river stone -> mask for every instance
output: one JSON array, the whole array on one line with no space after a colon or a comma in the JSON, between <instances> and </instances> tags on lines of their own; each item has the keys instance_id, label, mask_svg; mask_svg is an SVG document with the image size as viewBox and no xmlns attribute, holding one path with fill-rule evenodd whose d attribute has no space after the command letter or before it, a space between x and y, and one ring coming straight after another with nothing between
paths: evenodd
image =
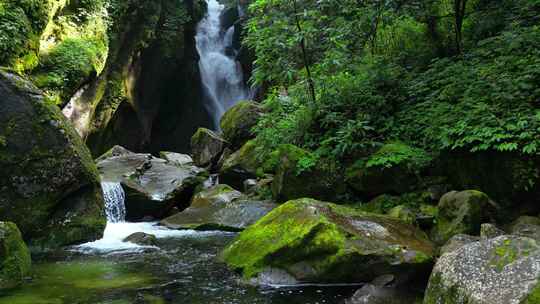
<instances>
[{"instance_id":1,"label":"river stone","mask_svg":"<svg viewBox=\"0 0 540 304\"><path fill-rule=\"evenodd\" d=\"M310 152L290 144L279 146L278 153L278 167L272 183L272 192L275 199L280 202L284 202L289 200L307 197L323 200L330 200L338 199L340 195L345 192L345 185L335 163L329 161L318 159ZM301 169L301 162L306 160L313 161L312 165L305 168Z\"/></svg>"},{"instance_id":2,"label":"river stone","mask_svg":"<svg viewBox=\"0 0 540 304\"><path fill-rule=\"evenodd\" d=\"M0 222L0 290L13 288L20 284L22 281L29 273L31 265L31 260L30 253L26 245L22 239L21 233L15 224L11 222Z\"/></svg>"},{"instance_id":3,"label":"river stone","mask_svg":"<svg viewBox=\"0 0 540 304\"><path fill-rule=\"evenodd\" d=\"M509 230L511 234L532 238L540 242L540 219L536 217L526 216L521 216L510 225Z\"/></svg>"},{"instance_id":4,"label":"river stone","mask_svg":"<svg viewBox=\"0 0 540 304\"><path fill-rule=\"evenodd\" d=\"M275 209L244 231L224 250L222 257L229 267L242 272L245 279L256 278L268 268L275 268L283 270L300 282L366 282L382 275L392 274L398 277L405 272L412 271L417 273L428 272L434 253L434 248L423 232L410 225L386 216L377 215L338 205L305 198L288 202Z\"/></svg>"},{"instance_id":5,"label":"river stone","mask_svg":"<svg viewBox=\"0 0 540 304\"><path fill-rule=\"evenodd\" d=\"M258 201L246 199L240 199L241 193L226 185L219 185L215 187L201 192L194 196L191 206L182 212L162 220L161 224L173 229L219 230L232 231L241 231L261 218L277 206L269 201Z\"/></svg>"},{"instance_id":6,"label":"river stone","mask_svg":"<svg viewBox=\"0 0 540 304\"><path fill-rule=\"evenodd\" d=\"M446 194L440 200L438 205L439 213L436 226L432 229L431 234L432 239L439 244L443 244L454 235L459 234L479 235L481 223L489 219L489 212L492 207L488 196L480 191L472 190L460 191L462 192L453 191Z\"/></svg>"},{"instance_id":7,"label":"river stone","mask_svg":"<svg viewBox=\"0 0 540 304\"><path fill-rule=\"evenodd\" d=\"M205 167L209 166L218 161L227 144L225 140L211 130L203 128L199 128L193 136L191 140L191 147L193 159L196 165L201 167Z\"/></svg>"},{"instance_id":8,"label":"river stone","mask_svg":"<svg viewBox=\"0 0 540 304\"><path fill-rule=\"evenodd\" d=\"M168 214L175 207L183 209L188 205L195 188L206 180L207 172L203 169L194 166L186 165L181 166L171 164L163 159L154 157L149 154L130 153L101 159L98 163L98 168L104 182L118 182L122 184L126 194L126 220L139 220L145 217L162 218Z\"/></svg>"},{"instance_id":9,"label":"river stone","mask_svg":"<svg viewBox=\"0 0 540 304\"><path fill-rule=\"evenodd\" d=\"M454 251L462 247L467 244L480 240L480 238L479 237L462 234L458 234L453 236L448 240L446 244L440 248L440 255L444 254L448 252Z\"/></svg>"},{"instance_id":10,"label":"river stone","mask_svg":"<svg viewBox=\"0 0 540 304\"><path fill-rule=\"evenodd\" d=\"M166 152L162 151L161 153L160 151L160 158L164 159L169 163L175 165L181 166L188 165L192 165L193 161L192 157L186 154L183 154L171 152Z\"/></svg>"},{"instance_id":11,"label":"river stone","mask_svg":"<svg viewBox=\"0 0 540 304\"><path fill-rule=\"evenodd\" d=\"M88 150L77 133L55 105L46 100L43 94L28 81L0 70L0 166L2 170L0 178L0 214L2 219L16 223L31 247L40 250L96 240L102 237L106 222L103 210L103 198L99 181L99 174Z\"/></svg>"},{"instance_id":12,"label":"river stone","mask_svg":"<svg viewBox=\"0 0 540 304\"><path fill-rule=\"evenodd\" d=\"M157 246L157 239L155 235L149 234L142 232L137 232L130 235L123 240L125 242L130 242L138 245L147 246Z\"/></svg>"},{"instance_id":13,"label":"river stone","mask_svg":"<svg viewBox=\"0 0 540 304\"><path fill-rule=\"evenodd\" d=\"M244 190L244 181L258 177L257 176L257 170L261 165L260 161L257 158L256 146L255 142L252 140L246 143L241 149L235 152L225 159L220 169L220 182L231 186L238 190Z\"/></svg>"},{"instance_id":14,"label":"river stone","mask_svg":"<svg viewBox=\"0 0 540 304\"><path fill-rule=\"evenodd\" d=\"M505 235L490 239L482 240L465 245L458 249L444 254L439 258L432 272L424 300L424 304L526 304L540 303L540 245L534 239L516 236Z\"/></svg>"},{"instance_id":15,"label":"river stone","mask_svg":"<svg viewBox=\"0 0 540 304\"><path fill-rule=\"evenodd\" d=\"M247 141L255 137L252 129L258 122L263 113L262 108L260 105L252 101L240 101L226 112L221 119L220 125L225 139L229 142L234 149L237 149L244 145Z\"/></svg>"},{"instance_id":16,"label":"river stone","mask_svg":"<svg viewBox=\"0 0 540 304\"><path fill-rule=\"evenodd\" d=\"M496 225L489 223L485 223L481 225L480 232L480 236L483 240L484 239L494 238L506 234L504 233L506 232L501 229L499 229Z\"/></svg>"}]
</instances>

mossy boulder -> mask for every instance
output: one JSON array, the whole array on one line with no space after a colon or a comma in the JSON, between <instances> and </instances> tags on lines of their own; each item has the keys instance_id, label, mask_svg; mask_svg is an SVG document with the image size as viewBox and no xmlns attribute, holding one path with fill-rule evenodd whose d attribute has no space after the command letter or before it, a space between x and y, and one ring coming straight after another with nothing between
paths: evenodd
<instances>
[{"instance_id":1,"label":"mossy boulder","mask_svg":"<svg viewBox=\"0 0 540 304\"><path fill-rule=\"evenodd\" d=\"M22 238L21 233L15 224L11 222L0 222L0 290L13 288L20 284L24 278L30 273L31 261L30 253Z\"/></svg>"},{"instance_id":2,"label":"mossy boulder","mask_svg":"<svg viewBox=\"0 0 540 304\"><path fill-rule=\"evenodd\" d=\"M306 197L330 201L339 199L339 196L345 192L345 187L342 176L334 162L318 158L310 152L293 145L288 144L279 146L277 159L279 164L272 185L272 191L275 199L280 202Z\"/></svg>"},{"instance_id":3,"label":"mossy boulder","mask_svg":"<svg viewBox=\"0 0 540 304\"><path fill-rule=\"evenodd\" d=\"M130 242L138 245L145 246L157 246L157 238L155 235L149 234L142 232L137 232L130 235L123 240L125 242Z\"/></svg>"},{"instance_id":4,"label":"mossy boulder","mask_svg":"<svg viewBox=\"0 0 540 304\"><path fill-rule=\"evenodd\" d=\"M261 279L266 273L278 270L287 274L300 282L365 282L386 274L391 274L397 277L408 271L419 273L429 272L429 266L433 259L434 247L424 234L414 227L389 217L372 214L330 203L309 199L298 199L286 203L275 209L239 235L224 251L222 256L230 268L242 272L245 279Z\"/></svg>"},{"instance_id":5,"label":"mossy boulder","mask_svg":"<svg viewBox=\"0 0 540 304\"><path fill-rule=\"evenodd\" d=\"M127 152L123 149L116 148L112 149L121 152L116 154L112 151L105 154L111 157L101 156L97 165L103 181L121 183L126 193L126 220L140 220L145 217L162 218L168 215L171 210L175 207L182 209L186 208L196 188L202 184L208 177L207 170L194 166L173 164L166 160L146 154Z\"/></svg>"},{"instance_id":6,"label":"mossy boulder","mask_svg":"<svg viewBox=\"0 0 540 304\"><path fill-rule=\"evenodd\" d=\"M260 201L243 198L241 193L226 185L218 185L198 193L194 196L190 207L183 211L161 221L161 224L173 229L217 230L234 231L240 231L257 221L273 209L276 205L267 201Z\"/></svg>"},{"instance_id":7,"label":"mossy boulder","mask_svg":"<svg viewBox=\"0 0 540 304\"><path fill-rule=\"evenodd\" d=\"M99 174L88 150L77 133L55 105L51 104L33 85L23 79L0 70L0 138L4 138L0 149L0 165L3 169L0 178L0 212L2 219L15 222L31 247L49 248L94 240L101 237L106 223L103 208L103 197L101 191Z\"/></svg>"},{"instance_id":8,"label":"mossy boulder","mask_svg":"<svg viewBox=\"0 0 540 304\"><path fill-rule=\"evenodd\" d=\"M225 139L230 143L233 148L239 148L249 140L255 137L252 129L258 122L263 112L261 106L252 101L241 101L227 111L221 119L220 125Z\"/></svg>"},{"instance_id":9,"label":"mossy boulder","mask_svg":"<svg viewBox=\"0 0 540 304\"><path fill-rule=\"evenodd\" d=\"M409 224L414 224L416 219L416 215L413 210L412 211L409 207L402 205L398 205L388 211L387 215L394 218L401 220Z\"/></svg>"},{"instance_id":10,"label":"mossy boulder","mask_svg":"<svg viewBox=\"0 0 540 304\"><path fill-rule=\"evenodd\" d=\"M430 163L431 159L427 153L423 150L411 147L401 143L391 143L383 146L368 158L360 160L346 170L346 183L353 189L359 193L371 197L382 194L400 194L412 191L420 182L420 178L421 174Z\"/></svg>"},{"instance_id":11,"label":"mossy boulder","mask_svg":"<svg viewBox=\"0 0 540 304\"><path fill-rule=\"evenodd\" d=\"M243 182L248 179L256 178L261 167L261 162L259 161L256 149L256 144L254 140L250 140L243 145L242 148L232 154L225 159L220 169L220 179L222 183L232 186L236 189L241 190L245 189L244 188Z\"/></svg>"},{"instance_id":12,"label":"mossy boulder","mask_svg":"<svg viewBox=\"0 0 540 304\"><path fill-rule=\"evenodd\" d=\"M227 142L222 138L211 130L203 128L199 128L193 136L191 140L191 144L192 156L194 161L197 166L206 167L215 163L218 161L226 146Z\"/></svg>"},{"instance_id":13,"label":"mossy boulder","mask_svg":"<svg viewBox=\"0 0 540 304\"><path fill-rule=\"evenodd\" d=\"M495 208L490 199L485 193L474 190L460 191L462 192L453 191L444 195L439 202L438 207L438 216L436 226L432 229L431 234L432 239L442 245L454 235L459 234L464 234L479 235L481 224L485 222L489 222L492 213Z\"/></svg>"},{"instance_id":14,"label":"mossy boulder","mask_svg":"<svg viewBox=\"0 0 540 304\"><path fill-rule=\"evenodd\" d=\"M536 217L528 216L521 216L510 224L508 231L512 234L532 238L540 242L540 218Z\"/></svg>"},{"instance_id":15,"label":"mossy boulder","mask_svg":"<svg viewBox=\"0 0 540 304\"><path fill-rule=\"evenodd\" d=\"M438 260L431 275L424 299L424 304L506 304L510 303L523 304L540 303L540 245L533 239L508 235L466 244L455 250L443 254Z\"/></svg>"}]
</instances>

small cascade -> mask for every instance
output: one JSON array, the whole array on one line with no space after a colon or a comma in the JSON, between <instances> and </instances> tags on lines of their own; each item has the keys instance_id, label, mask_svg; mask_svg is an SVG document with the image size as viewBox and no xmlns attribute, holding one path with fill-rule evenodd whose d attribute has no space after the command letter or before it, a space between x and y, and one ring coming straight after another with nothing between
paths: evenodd
<instances>
[{"instance_id":1,"label":"small cascade","mask_svg":"<svg viewBox=\"0 0 540 304\"><path fill-rule=\"evenodd\" d=\"M198 24L196 38L196 47L200 57L199 65L203 90L205 94L205 105L212 118L215 130L219 130L219 123L222 116L225 112L239 101L250 98L250 91L245 86L241 64L237 62L231 53L232 42L234 34L234 25L227 29L223 28L220 19L225 7L215 0L207 0L208 8L208 12L205 18Z\"/></svg>"},{"instance_id":2,"label":"small cascade","mask_svg":"<svg viewBox=\"0 0 540 304\"><path fill-rule=\"evenodd\" d=\"M126 217L125 198L125 194L123 189L120 183L112 182L102 182L102 189L104 197L105 203L105 209L108 223L115 223L124 222Z\"/></svg>"}]
</instances>

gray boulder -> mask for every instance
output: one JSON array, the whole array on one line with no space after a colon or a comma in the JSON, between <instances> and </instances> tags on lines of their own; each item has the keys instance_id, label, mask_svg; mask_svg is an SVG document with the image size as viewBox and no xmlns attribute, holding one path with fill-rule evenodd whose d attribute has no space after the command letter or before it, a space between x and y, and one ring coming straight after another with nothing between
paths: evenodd
<instances>
[{"instance_id":1,"label":"gray boulder","mask_svg":"<svg viewBox=\"0 0 540 304\"><path fill-rule=\"evenodd\" d=\"M540 218L528 216L521 216L512 223L509 228L509 232L512 234L532 238L540 242Z\"/></svg>"},{"instance_id":2,"label":"gray boulder","mask_svg":"<svg viewBox=\"0 0 540 304\"><path fill-rule=\"evenodd\" d=\"M182 209L188 205L195 188L203 183L207 178L207 172L203 169L189 165L172 164L163 159L154 157L150 154L122 153L121 155L102 158L98 163L98 169L104 182L117 182L121 183L126 193L126 220L139 220L145 217L162 218L167 215L175 207Z\"/></svg>"},{"instance_id":3,"label":"gray boulder","mask_svg":"<svg viewBox=\"0 0 540 304\"><path fill-rule=\"evenodd\" d=\"M147 246L157 246L157 239L155 235L149 234L142 232L137 232L130 235L123 240L125 242L130 242L138 245Z\"/></svg>"},{"instance_id":4,"label":"gray boulder","mask_svg":"<svg viewBox=\"0 0 540 304\"><path fill-rule=\"evenodd\" d=\"M160 158L164 159L165 160L170 164L181 166L188 165L192 165L194 162L191 156L184 154L169 152L162 151L161 153L160 151Z\"/></svg>"},{"instance_id":5,"label":"gray boulder","mask_svg":"<svg viewBox=\"0 0 540 304\"><path fill-rule=\"evenodd\" d=\"M534 239L522 237L505 235L490 239L482 240L467 244L458 249L443 254L437 262L431 275L424 299L424 304L526 304L540 303L540 245Z\"/></svg>"},{"instance_id":6,"label":"gray boulder","mask_svg":"<svg viewBox=\"0 0 540 304\"><path fill-rule=\"evenodd\" d=\"M193 136L191 140L191 144L192 156L194 161L197 166L204 167L211 166L218 161L226 146L227 142L222 138L211 130L203 128L199 128Z\"/></svg>"}]
</instances>

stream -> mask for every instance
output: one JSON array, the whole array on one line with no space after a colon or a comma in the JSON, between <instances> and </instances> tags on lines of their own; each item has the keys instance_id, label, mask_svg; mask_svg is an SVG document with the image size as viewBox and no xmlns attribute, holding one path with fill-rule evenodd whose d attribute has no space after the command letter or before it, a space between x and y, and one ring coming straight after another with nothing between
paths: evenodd
<instances>
[{"instance_id":1,"label":"stream","mask_svg":"<svg viewBox=\"0 0 540 304\"><path fill-rule=\"evenodd\" d=\"M254 287L241 282L240 277L228 269L219 259L219 253L235 237L235 233L215 231L207 232L188 230L171 230L153 223L129 223L124 221L125 211L123 190L119 184L109 183L103 185L108 223L102 239L88 243L34 256L32 275L22 287L0 294L0 304L112 304L137 303L160 304L168 303L187 304L249 304L264 303L283 304L300 303L304 304L341 303L353 293L359 286L300 286L278 287ZM143 232L157 236L157 246L142 246L122 240L134 232Z\"/></svg>"}]
</instances>

